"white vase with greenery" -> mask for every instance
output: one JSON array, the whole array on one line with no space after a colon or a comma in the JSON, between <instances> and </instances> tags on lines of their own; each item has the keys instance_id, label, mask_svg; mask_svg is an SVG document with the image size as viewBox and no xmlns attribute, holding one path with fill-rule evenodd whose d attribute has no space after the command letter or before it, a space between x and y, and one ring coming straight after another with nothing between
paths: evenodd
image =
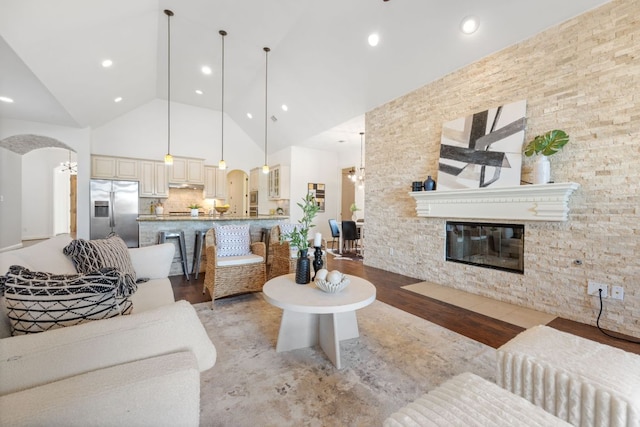
<instances>
[{"instance_id":1,"label":"white vase with greenery","mask_svg":"<svg viewBox=\"0 0 640 427\"><path fill-rule=\"evenodd\" d=\"M551 172L550 163L548 157L560 151L569 141L569 135L565 132L561 130L551 130L542 135L537 136L525 146L524 152L525 156L530 157L534 155L540 155L534 165L533 174L533 184L545 184L551 182Z\"/></svg>"}]
</instances>

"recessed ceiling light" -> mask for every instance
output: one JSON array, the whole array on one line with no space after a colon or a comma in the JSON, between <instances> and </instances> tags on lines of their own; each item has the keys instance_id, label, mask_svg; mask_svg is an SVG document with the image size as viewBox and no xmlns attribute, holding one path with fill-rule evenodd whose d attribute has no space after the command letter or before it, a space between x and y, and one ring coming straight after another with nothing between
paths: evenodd
<instances>
[{"instance_id":1,"label":"recessed ceiling light","mask_svg":"<svg viewBox=\"0 0 640 427\"><path fill-rule=\"evenodd\" d=\"M104 68L108 68L112 66L113 65L113 61L109 59L104 59L101 64Z\"/></svg>"},{"instance_id":2,"label":"recessed ceiling light","mask_svg":"<svg viewBox=\"0 0 640 427\"><path fill-rule=\"evenodd\" d=\"M201 69L202 73L206 75L208 75L212 74L212 69L208 66L203 66Z\"/></svg>"},{"instance_id":3,"label":"recessed ceiling light","mask_svg":"<svg viewBox=\"0 0 640 427\"><path fill-rule=\"evenodd\" d=\"M199 95L202 95L203 93L203 91L198 89L194 91L196 92L195 93Z\"/></svg>"},{"instance_id":4,"label":"recessed ceiling light","mask_svg":"<svg viewBox=\"0 0 640 427\"><path fill-rule=\"evenodd\" d=\"M461 23L461 31L465 34L471 34L478 30L479 24L478 19L472 16L469 16L464 18Z\"/></svg>"},{"instance_id":5,"label":"recessed ceiling light","mask_svg":"<svg viewBox=\"0 0 640 427\"><path fill-rule=\"evenodd\" d=\"M288 111L288 106L285 104L283 104L282 107L281 107L283 111Z\"/></svg>"},{"instance_id":6,"label":"recessed ceiling light","mask_svg":"<svg viewBox=\"0 0 640 427\"><path fill-rule=\"evenodd\" d=\"M250 119L254 118L253 117L253 115L251 113L247 113L247 117Z\"/></svg>"},{"instance_id":7,"label":"recessed ceiling light","mask_svg":"<svg viewBox=\"0 0 640 427\"><path fill-rule=\"evenodd\" d=\"M116 97L114 100L114 102L118 103L122 101L124 99L121 97Z\"/></svg>"},{"instance_id":8,"label":"recessed ceiling light","mask_svg":"<svg viewBox=\"0 0 640 427\"><path fill-rule=\"evenodd\" d=\"M14 100L8 97L2 96L0 96L0 101L7 103L13 103L14 101Z\"/></svg>"},{"instance_id":9,"label":"recessed ceiling light","mask_svg":"<svg viewBox=\"0 0 640 427\"><path fill-rule=\"evenodd\" d=\"M373 47L377 46L379 42L379 35L375 33L374 33L370 35L369 34L368 41L369 45Z\"/></svg>"}]
</instances>

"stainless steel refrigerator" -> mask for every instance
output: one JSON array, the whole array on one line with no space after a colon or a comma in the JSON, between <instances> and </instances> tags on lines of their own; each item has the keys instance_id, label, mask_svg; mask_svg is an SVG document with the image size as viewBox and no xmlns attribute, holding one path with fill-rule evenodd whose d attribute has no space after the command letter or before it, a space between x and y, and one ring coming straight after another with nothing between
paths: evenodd
<instances>
[{"instance_id":1,"label":"stainless steel refrigerator","mask_svg":"<svg viewBox=\"0 0 640 427\"><path fill-rule=\"evenodd\" d=\"M113 232L119 235L126 243L128 247L139 247L139 229L137 220L138 214L138 199L139 195L138 182L133 181L91 180L90 187L91 210L90 239L101 239Z\"/></svg>"}]
</instances>

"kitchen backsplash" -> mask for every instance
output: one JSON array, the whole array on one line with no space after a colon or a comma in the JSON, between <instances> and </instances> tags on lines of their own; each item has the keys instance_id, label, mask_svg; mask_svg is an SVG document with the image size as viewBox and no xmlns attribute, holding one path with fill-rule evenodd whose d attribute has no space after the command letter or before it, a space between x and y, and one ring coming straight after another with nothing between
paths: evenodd
<instances>
[{"instance_id":1,"label":"kitchen backsplash","mask_svg":"<svg viewBox=\"0 0 640 427\"><path fill-rule=\"evenodd\" d=\"M213 199L203 199L203 190L195 189L183 189L169 188L169 198L152 199L154 198L139 198L139 214L150 214L155 213L155 205L161 203L164 209L164 214L169 214L173 212L181 212L190 213L189 205L196 204L200 206L199 210L201 214L208 214L213 208ZM290 207L289 200L281 200L275 201L269 200L264 207L260 206L260 214L278 214L277 208L282 208L282 215L289 215ZM225 200L216 199L216 205L219 206L225 204ZM229 212L233 214L233 204ZM154 205L154 211L150 210L152 205Z\"/></svg>"},{"instance_id":2,"label":"kitchen backsplash","mask_svg":"<svg viewBox=\"0 0 640 427\"><path fill-rule=\"evenodd\" d=\"M202 189L177 189L169 188L169 198L163 199L139 198L139 209L141 214L148 214L152 213L151 206L155 205L159 202L163 205L165 215L174 212L190 212L189 205L196 204L200 206L199 212L204 213L208 213L213 207L212 199L204 199ZM215 203L220 205L226 202L219 200Z\"/></svg>"}]
</instances>

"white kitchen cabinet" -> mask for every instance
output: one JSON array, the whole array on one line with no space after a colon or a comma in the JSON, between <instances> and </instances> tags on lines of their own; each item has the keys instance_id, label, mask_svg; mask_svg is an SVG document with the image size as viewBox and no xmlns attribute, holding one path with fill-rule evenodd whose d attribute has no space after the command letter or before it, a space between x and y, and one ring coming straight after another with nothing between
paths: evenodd
<instances>
[{"instance_id":1,"label":"white kitchen cabinet","mask_svg":"<svg viewBox=\"0 0 640 427\"><path fill-rule=\"evenodd\" d=\"M113 179L132 180L139 180L139 165L137 159L113 157L107 156L100 156L94 155L92 158L91 177L94 178Z\"/></svg>"},{"instance_id":2,"label":"white kitchen cabinet","mask_svg":"<svg viewBox=\"0 0 640 427\"><path fill-rule=\"evenodd\" d=\"M217 167L213 166L204 166L204 174L205 178L204 187L204 197L209 198L226 199L227 195L226 174L226 170L221 170Z\"/></svg>"},{"instance_id":3,"label":"white kitchen cabinet","mask_svg":"<svg viewBox=\"0 0 640 427\"><path fill-rule=\"evenodd\" d=\"M259 183L260 185L259 177L261 172L260 168L255 168L250 170L249 179L249 191L259 191Z\"/></svg>"},{"instance_id":4,"label":"white kitchen cabinet","mask_svg":"<svg viewBox=\"0 0 640 427\"><path fill-rule=\"evenodd\" d=\"M269 198L272 200L289 199L289 167L287 166L275 165L277 166L270 167L269 176Z\"/></svg>"},{"instance_id":5,"label":"white kitchen cabinet","mask_svg":"<svg viewBox=\"0 0 640 427\"><path fill-rule=\"evenodd\" d=\"M163 198L169 196L169 190L167 176L167 166L162 162L144 160L139 161L140 169L140 180L139 193L140 197L154 197Z\"/></svg>"},{"instance_id":6,"label":"white kitchen cabinet","mask_svg":"<svg viewBox=\"0 0 640 427\"><path fill-rule=\"evenodd\" d=\"M185 158L175 157L173 159L173 165L169 167L169 182L173 184L199 184L201 185L205 183L204 162L202 159Z\"/></svg>"},{"instance_id":7,"label":"white kitchen cabinet","mask_svg":"<svg viewBox=\"0 0 640 427\"><path fill-rule=\"evenodd\" d=\"M226 199L227 195L227 181L226 170L222 170L218 169L217 172L216 188L217 198Z\"/></svg>"}]
</instances>

